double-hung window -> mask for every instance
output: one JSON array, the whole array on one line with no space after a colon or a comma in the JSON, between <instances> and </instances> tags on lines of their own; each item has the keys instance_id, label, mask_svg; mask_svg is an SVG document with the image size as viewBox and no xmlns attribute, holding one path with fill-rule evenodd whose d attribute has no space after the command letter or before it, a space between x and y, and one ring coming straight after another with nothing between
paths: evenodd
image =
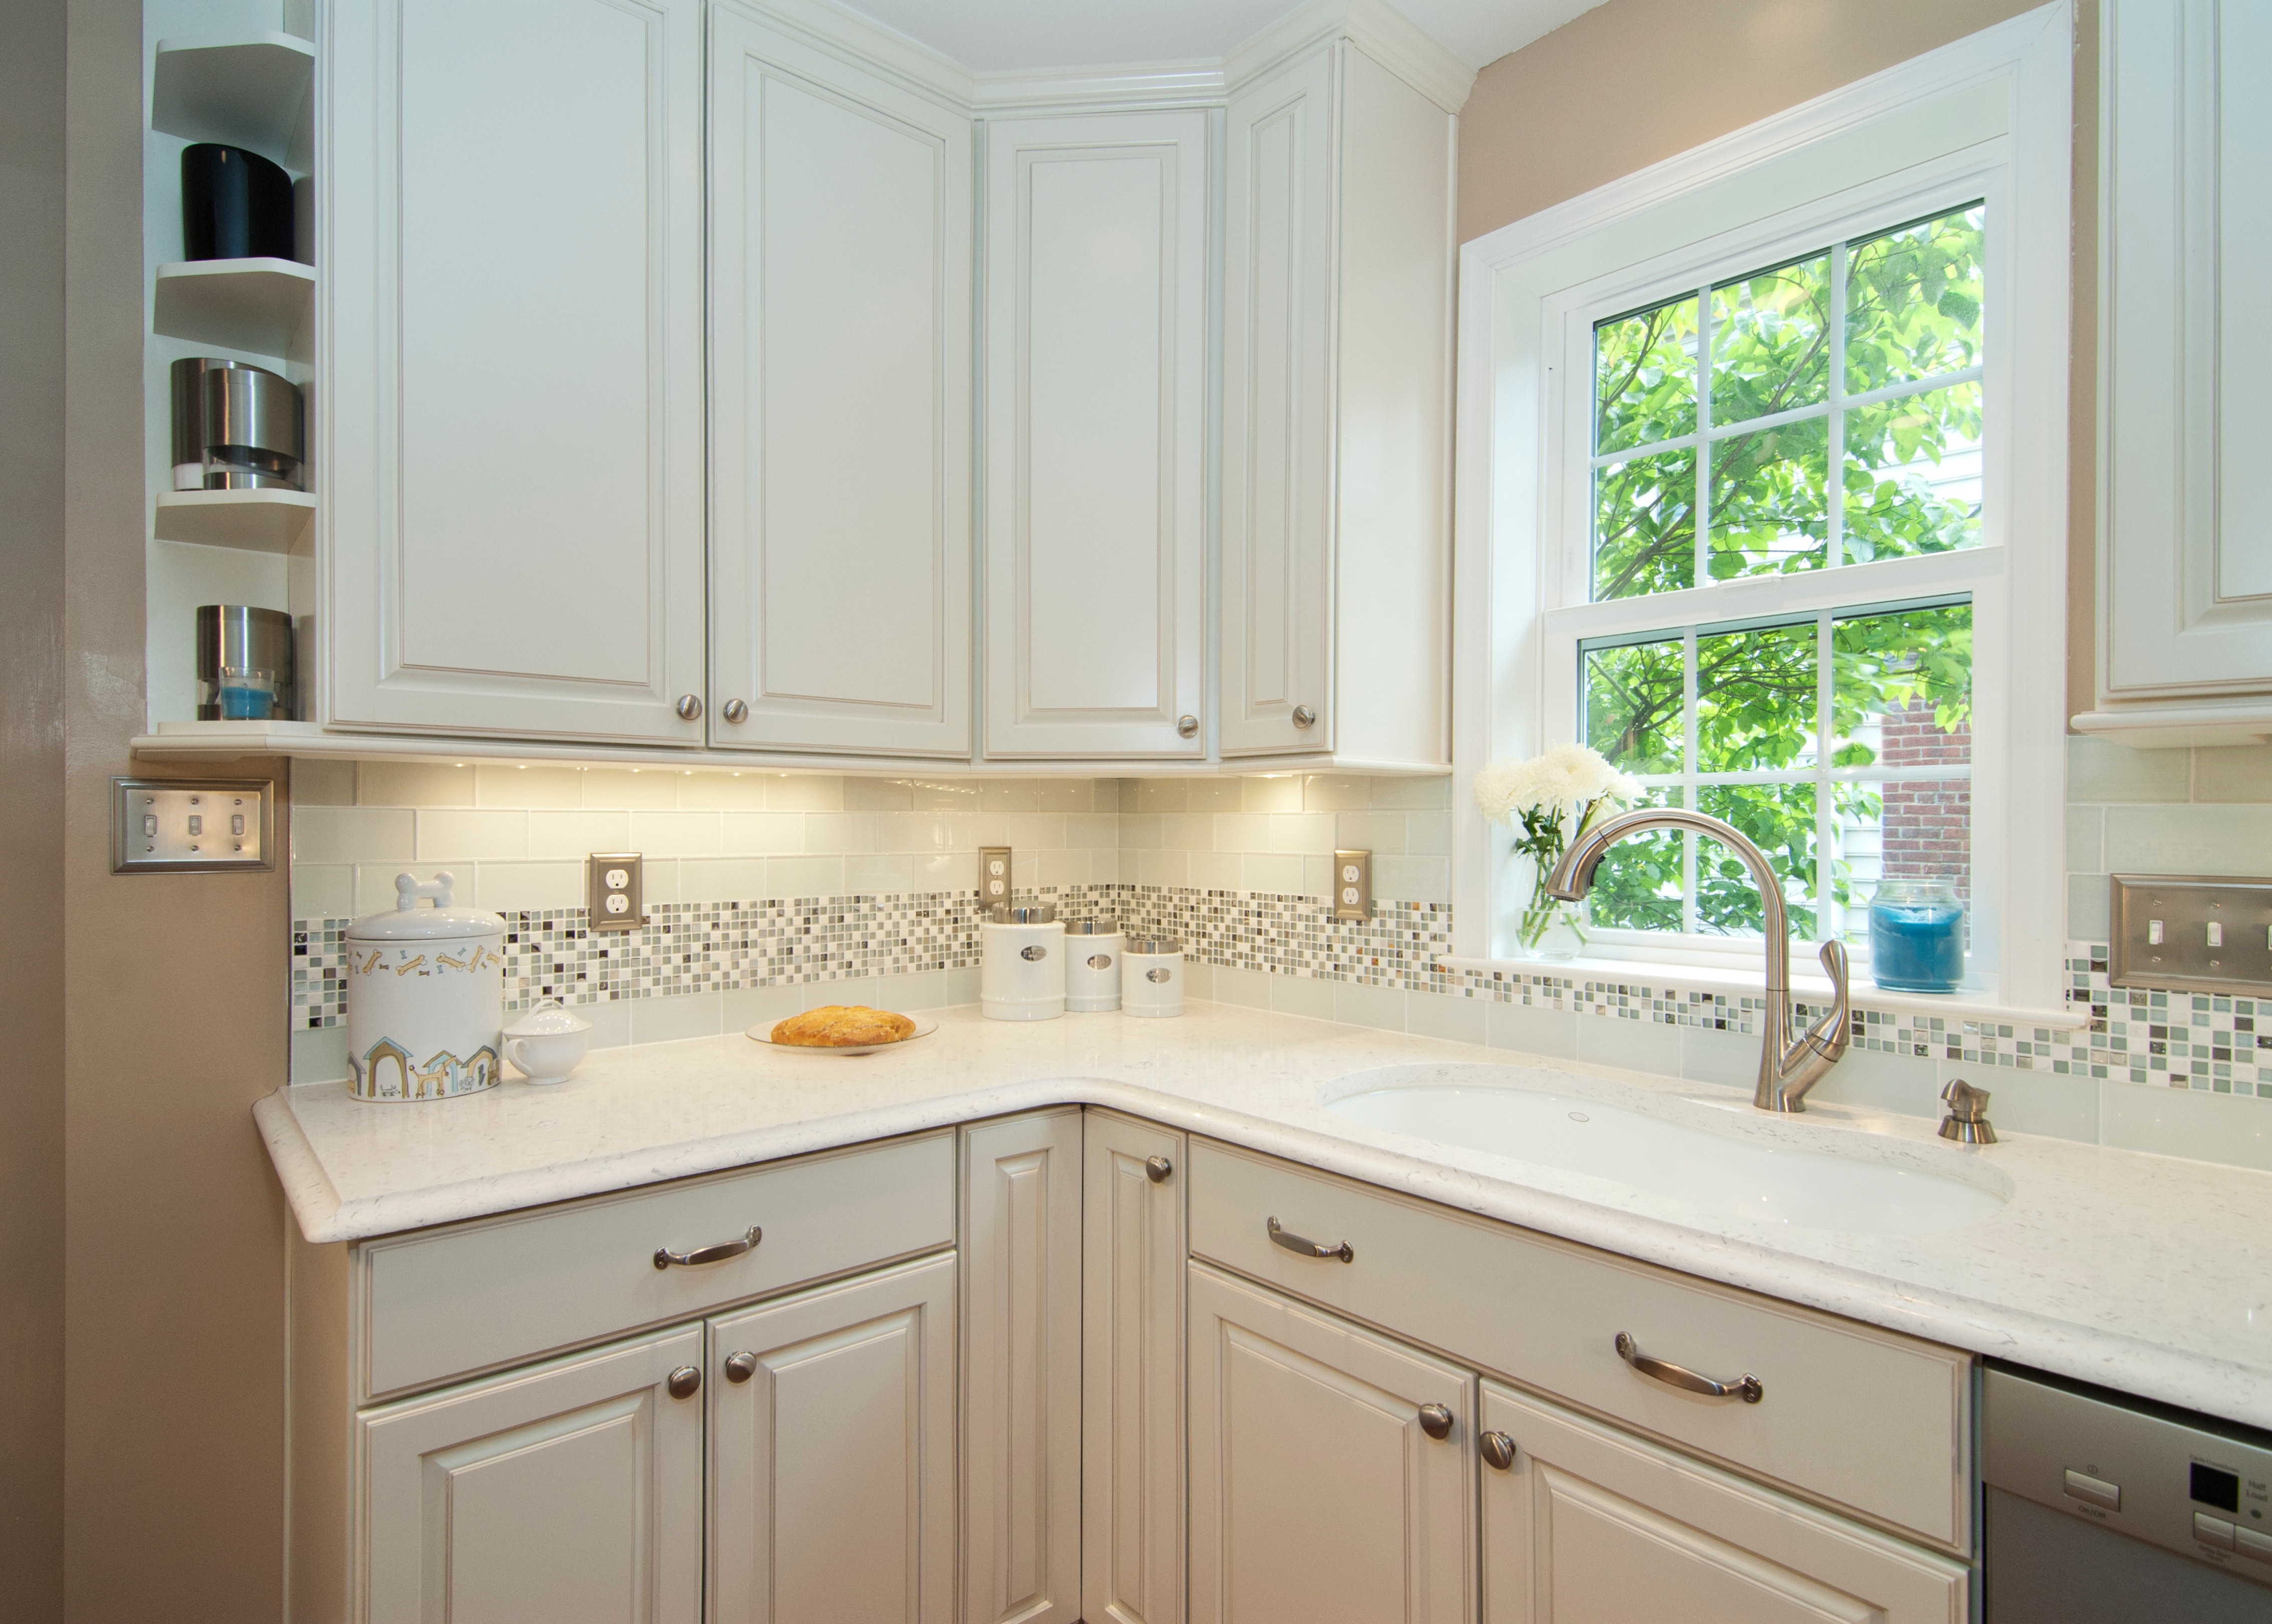
<instances>
[{"instance_id":1,"label":"double-hung window","mask_svg":"<svg viewBox=\"0 0 2272 1624\"><path fill-rule=\"evenodd\" d=\"M1845 940L1866 983L1869 898L1884 879L1947 878L1969 903L1969 986L1977 1000L2055 1004L2061 939L2059 839L2063 710L2067 185L2063 7L2022 18L1467 246L1462 264L1459 764L1463 783L1483 763L1581 740L1640 780L1646 802L1693 808L1734 823L1775 861L1797 936ZM1602 866L1591 899L1589 957L1737 968L1757 960L1763 908L1750 873L1715 841L1670 832L1620 845ZM1505 833L1484 826L1461 795L1454 928L1462 954L1504 955L1527 879Z\"/></svg>"}]
</instances>

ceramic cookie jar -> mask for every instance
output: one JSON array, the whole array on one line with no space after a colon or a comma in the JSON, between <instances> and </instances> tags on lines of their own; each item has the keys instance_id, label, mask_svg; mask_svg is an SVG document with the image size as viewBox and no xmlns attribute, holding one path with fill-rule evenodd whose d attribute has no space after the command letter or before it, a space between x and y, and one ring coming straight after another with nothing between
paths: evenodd
<instances>
[{"instance_id":1,"label":"ceramic cookie jar","mask_svg":"<svg viewBox=\"0 0 2272 1624\"><path fill-rule=\"evenodd\" d=\"M504 921L496 913L452 907L452 875L444 871L422 884L407 872L396 877L397 906L355 920L345 934L348 1022L354 1098L386 1102L440 1099L487 1090L500 1082Z\"/></svg>"}]
</instances>

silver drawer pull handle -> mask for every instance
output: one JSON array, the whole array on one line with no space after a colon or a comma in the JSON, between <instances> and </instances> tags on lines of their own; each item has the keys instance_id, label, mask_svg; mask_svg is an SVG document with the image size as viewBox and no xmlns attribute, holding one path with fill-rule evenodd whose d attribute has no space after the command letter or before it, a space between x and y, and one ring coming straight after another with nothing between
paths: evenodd
<instances>
[{"instance_id":1,"label":"silver drawer pull handle","mask_svg":"<svg viewBox=\"0 0 2272 1624\"><path fill-rule=\"evenodd\" d=\"M1335 1247L1329 1247L1283 1231L1276 1218L1273 1216L1267 1219L1269 1236L1274 1243L1299 1255L1320 1259L1337 1258L1345 1263L1353 1263L1353 1248L1345 1241Z\"/></svg>"},{"instance_id":2,"label":"silver drawer pull handle","mask_svg":"<svg viewBox=\"0 0 2272 1624\"><path fill-rule=\"evenodd\" d=\"M673 1266L699 1266L729 1260L753 1250L762 1240L761 1227L752 1225L743 1237L735 1240L711 1245L684 1253L676 1252L665 1248L659 1248L653 1255L653 1265L659 1271Z\"/></svg>"},{"instance_id":3,"label":"silver drawer pull handle","mask_svg":"<svg viewBox=\"0 0 2272 1624\"><path fill-rule=\"evenodd\" d=\"M1630 1334L1621 1331L1615 1337L1615 1349L1622 1360L1640 1374L1678 1389L1715 1397L1739 1397L1747 1404L1759 1404L1763 1397L1763 1386L1756 1377L1747 1373L1733 1382L1720 1382L1678 1364L1642 1354Z\"/></svg>"}]
</instances>

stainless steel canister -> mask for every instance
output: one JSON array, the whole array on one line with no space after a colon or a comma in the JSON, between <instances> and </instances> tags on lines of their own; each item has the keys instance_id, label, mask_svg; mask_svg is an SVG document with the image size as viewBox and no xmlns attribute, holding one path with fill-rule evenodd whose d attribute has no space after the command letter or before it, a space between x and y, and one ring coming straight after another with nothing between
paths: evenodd
<instances>
[{"instance_id":1,"label":"stainless steel canister","mask_svg":"<svg viewBox=\"0 0 2272 1624\"><path fill-rule=\"evenodd\" d=\"M222 687L226 673L266 673L273 700L268 719L239 717L232 719L293 719L297 716L294 625L291 616L279 610L232 605L207 605L198 607L196 628L199 719L222 719Z\"/></svg>"},{"instance_id":2,"label":"stainless steel canister","mask_svg":"<svg viewBox=\"0 0 2272 1624\"><path fill-rule=\"evenodd\" d=\"M301 467L305 458L304 406L300 391L280 376L258 368L238 366L208 370L202 375L202 421L206 489L303 488Z\"/></svg>"},{"instance_id":3,"label":"stainless steel canister","mask_svg":"<svg viewBox=\"0 0 2272 1624\"><path fill-rule=\"evenodd\" d=\"M1117 921L1091 919L1069 921L1065 926L1066 988L1065 1007L1068 1012L1103 1012L1117 1010L1122 1007L1121 959L1126 939Z\"/></svg>"},{"instance_id":4,"label":"stainless steel canister","mask_svg":"<svg viewBox=\"0 0 2272 1624\"><path fill-rule=\"evenodd\" d=\"M205 378L208 373L246 368L246 363L215 357L183 357L173 361L170 371L173 488L177 490L205 489L206 444L205 431Z\"/></svg>"}]
</instances>

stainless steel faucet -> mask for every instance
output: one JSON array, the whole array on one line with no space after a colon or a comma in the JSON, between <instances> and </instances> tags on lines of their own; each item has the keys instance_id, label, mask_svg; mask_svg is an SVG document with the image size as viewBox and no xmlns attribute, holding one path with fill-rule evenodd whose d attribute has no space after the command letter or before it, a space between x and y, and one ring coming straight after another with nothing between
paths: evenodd
<instances>
[{"instance_id":1,"label":"stainless steel faucet","mask_svg":"<svg viewBox=\"0 0 2272 1624\"><path fill-rule=\"evenodd\" d=\"M1596 869L1609 849L1624 839L1655 831L1678 830L1709 836L1736 853L1753 874L1763 898L1767 1016L1754 1105L1759 1109L1784 1113L1803 1112L1805 1095L1845 1055L1850 1041L1847 955L1842 942L1823 942L1819 955L1833 985L1832 1010L1794 1039L1791 1035L1788 920L1780 877L1765 854L1735 827L1722 820L1686 809L1645 808L1615 816L1581 830L1548 877L1547 890L1558 900L1582 900L1593 884Z\"/></svg>"}]
</instances>

